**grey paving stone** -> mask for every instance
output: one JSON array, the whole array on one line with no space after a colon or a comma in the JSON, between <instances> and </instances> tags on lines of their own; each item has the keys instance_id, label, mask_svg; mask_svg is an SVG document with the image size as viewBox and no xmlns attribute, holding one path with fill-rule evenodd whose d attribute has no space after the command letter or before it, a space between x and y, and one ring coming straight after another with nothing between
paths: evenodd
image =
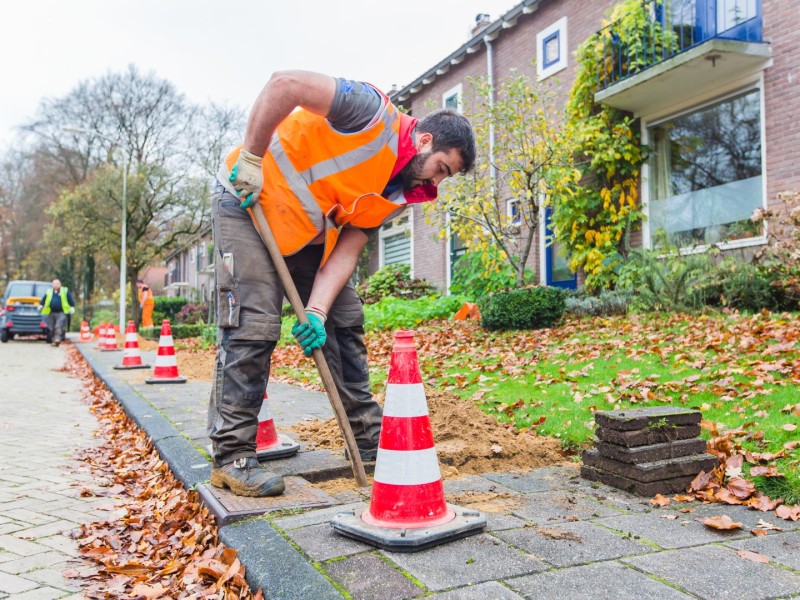
<instances>
[{"instance_id":1,"label":"grey paving stone","mask_svg":"<svg viewBox=\"0 0 800 600\"><path fill-rule=\"evenodd\" d=\"M500 484L515 491L526 493L544 492L554 488L556 483L560 484L560 481L554 481L552 477L548 476L537 475L535 471L525 475L506 473L492 473L484 475L485 478Z\"/></svg>"},{"instance_id":2,"label":"grey paving stone","mask_svg":"<svg viewBox=\"0 0 800 600\"><path fill-rule=\"evenodd\" d=\"M386 556L425 585L432 591L438 591L454 587L511 577L546 570L548 566L533 557L519 551L486 534L481 534L468 538L459 540L414 553L397 553L381 551Z\"/></svg>"},{"instance_id":3,"label":"grey paving stone","mask_svg":"<svg viewBox=\"0 0 800 600\"><path fill-rule=\"evenodd\" d=\"M596 437L602 441L628 447L642 446L663 443L668 443L672 441L694 438L698 437L701 432L700 424L680 426L664 430L647 428L642 430L626 431L619 431L598 426L595 431Z\"/></svg>"},{"instance_id":4,"label":"grey paving stone","mask_svg":"<svg viewBox=\"0 0 800 600\"><path fill-rule=\"evenodd\" d=\"M275 526L283 530L297 529L297 528L320 524L329 522L331 518L342 512L347 512L363 510L367 505L362 502L320 509L309 510L299 514L275 518L271 519Z\"/></svg>"},{"instance_id":5,"label":"grey paving stone","mask_svg":"<svg viewBox=\"0 0 800 600\"><path fill-rule=\"evenodd\" d=\"M591 449L583 452L582 457L585 466L590 466L641 482L655 482L689 475L693 477L702 471L709 471L719 464L719 459L705 452L701 454L684 456L634 464L601 455L597 449Z\"/></svg>"},{"instance_id":6,"label":"grey paving stone","mask_svg":"<svg viewBox=\"0 0 800 600\"><path fill-rule=\"evenodd\" d=\"M427 600L522 600L523 597L510 590L499 582L493 581L465 587L429 596Z\"/></svg>"},{"instance_id":7,"label":"grey paving stone","mask_svg":"<svg viewBox=\"0 0 800 600\"><path fill-rule=\"evenodd\" d=\"M720 503L703 504L698 502L693 502L685 505L696 512L686 514L697 518L704 518L712 516L727 515L737 522L741 522L744 528L748 530L755 528L760 520L762 520L782 528L785 531L800 530L800 521L791 521L782 519L776 516L773 510L768 512L755 510L739 505L728 505ZM667 508L685 507L676 503ZM767 533L772 536L772 531Z\"/></svg>"},{"instance_id":8,"label":"grey paving stone","mask_svg":"<svg viewBox=\"0 0 800 600\"><path fill-rule=\"evenodd\" d=\"M20 577L14 574L7 573L0 570L0 592L8 594L17 594L38 587L37 583L31 580Z\"/></svg>"},{"instance_id":9,"label":"grey paving stone","mask_svg":"<svg viewBox=\"0 0 800 600\"><path fill-rule=\"evenodd\" d=\"M492 513L486 512L487 520L486 532L520 528L526 525L525 521L517 517L501 513Z\"/></svg>"},{"instance_id":10,"label":"grey paving stone","mask_svg":"<svg viewBox=\"0 0 800 600\"><path fill-rule=\"evenodd\" d=\"M653 542L662 548L673 549L717 542L722 542L752 535L747 531L742 529L734 530L717 530L698 522L693 514L682 514L671 511L655 511L648 514L628 515L597 520L597 524L606 527ZM665 517L679 515L675 520Z\"/></svg>"},{"instance_id":11,"label":"grey paving stone","mask_svg":"<svg viewBox=\"0 0 800 600\"><path fill-rule=\"evenodd\" d=\"M44 537L48 537L57 534L68 533L75 529L79 525L75 522L60 519L46 524L24 529L15 533L15 536L22 539L33 540Z\"/></svg>"},{"instance_id":12,"label":"grey paving stone","mask_svg":"<svg viewBox=\"0 0 800 600\"><path fill-rule=\"evenodd\" d=\"M790 533L778 533L764 537L760 537L731 542L726 544L737 549L744 549L759 553L768 557L775 562L785 565L800 572L800 532L792 532Z\"/></svg>"},{"instance_id":13,"label":"grey paving stone","mask_svg":"<svg viewBox=\"0 0 800 600\"><path fill-rule=\"evenodd\" d=\"M644 598L657 598L661 600L673 600L688 599L692 597L628 567L612 560L598 563L556 570L507 580L507 585L523 594L527 598L557 598L561 600L584 600L588 598L612 598L616 600L640 600Z\"/></svg>"},{"instance_id":14,"label":"grey paving stone","mask_svg":"<svg viewBox=\"0 0 800 600\"><path fill-rule=\"evenodd\" d=\"M504 493L514 493L514 490L503 485L486 477L475 475L467 475L452 479L443 479L443 486L446 494L456 494L466 492Z\"/></svg>"},{"instance_id":15,"label":"grey paving stone","mask_svg":"<svg viewBox=\"0 0 800 600\"><path fill-rule=\"evenodd\" d=\"M0 535L0 549L9 552L22 556L31 556L46 551L47 549L35 543L20 539L11 535Z\"/></svg>"},{"instance_id":16,"label":"grey paving stone","mask_svg":"<svg viewBox=\"0 0 800 600\"><path fill-rule=\"evenodd\" d=\"M513 509L512 514L537 524L543 524L574 520L584 520L618 515L619 511L598 502L584 495L559 490L527 495L523 504Z\"/></svg>"},{"instance_id":17,"label":"grey paving stone","mask_svg":"<svg viewBox=\"0 0 800 600\"><path fill-rule=\"evenodd\" d=\"M424 591L397 570L392 568L389 564L374 554L368 553L325 564L324 568L332 578L340 584L350 595L355 600L372 600L376 598L390 598L394 600L401 600L421 595Z\"/></svg>"},{"instance_id":18,"label":"grey paving stone","mask_svg":"<svg viewBox=\"0 0 800 600\"><path fill-rule=\"evenodd\" d=\"M301 528L289 530L284 533L315 561L323 561L338 557L347 556L374 549L373 547L335 533L330 524L325 523Z\"/></svg>"},{"instance_id":19,"label":"grey paving stone","mask_svg":"<svg viewBox=\"0 0 800 600\"><path fill-rule=\"evenodd\" d=\"M69 580L65 579L61 570L49 568L37 570L25 574L26 579L27 578L60 590L74 592L79 591L80 587L75 580Z\"/></svg>"},{"instance_id":20,"label":"grey paving stone","mask_svg":"<svg viewBox=\"0 0 800 600\"><path fill-rule=\"evenodd\" d=\"M35 570L46 568L64 561L66 557L61 553L43 547L44 552L1 563L0 568L3 572L19 575Z\"/></svg>"},{"instance_id":21,"label":"grey paving stone","mask_svg":"<svg viewBox=\"0 0 800 600\"><path fill-rule=\"evenodd\" d=\"M14 595L14 600L54 600L63 598L65 591L47 586L38 587L38 588Z\"/></svg>"},{"instance_id":22,"label":"grey paving stone","mask_svg":"<svg viewBox=\"0 0 800 600\"><path fill-rule=\"evenodd\" d=\"M758 563L738 557L734 549L711 545L668 551L637 557L627 558L623 561L643 571L653 574L691 593L704 598L728 598L740 600L781 597L800 593L800 575L793 574L771 564Z\"/></svg>"},{"instance_id":23,"label":"grey paving stone","mask_svg":"<svg viewBox=\"0 0 800 600\"><path fill-rule=\"evenodd\" d=\"M691 455L705 454L707 445L703 438L693 438L685 440L679 440L669 443L655 444L630 448L614 444L603 442L597 439L594 440L594 445L597 451L603 456L629 464L633 463L637 464Z\"/></svg>"},{"instance_id":24,"label":"grey paving stone","mask_svg":"<svg viewBox=\"0 0 800 600\"><path fill-rule=\"evenodd\" d=\"M341 595L329 581L277 532L264 519L254 519L220 528L220 540L226 545L239 551L239 558L247 567L246 580L253 590L262 588L265 598L287 600L341 600Z\"/></svg>"},{"instance_id":25,"label":"grey paving stone","mask_svg":"<svg viewBox=\"0 0 800 600\"><path fill-rule=\"evenodd\" d=\"M569 523L499 532L492 534L526 551L538 558L558 567L565 567L645 553L654 551L651 547L619 535L588 522Z\"/></svg>"},{"instance_id":26,"label":"grey paving stone","mask_svg":"<svg viewBox=\"0 0 800 600\"><path fill-rule=\"evenodd\" d=\"M669 406L658 406L654 407L639 408L610 411L596 411L594 417L598 426L621 431L639 430L648 427L652 428L663 424L668 427L695 424L699 424L703 414L698 410Z\"/></svg>"}]
</instances>

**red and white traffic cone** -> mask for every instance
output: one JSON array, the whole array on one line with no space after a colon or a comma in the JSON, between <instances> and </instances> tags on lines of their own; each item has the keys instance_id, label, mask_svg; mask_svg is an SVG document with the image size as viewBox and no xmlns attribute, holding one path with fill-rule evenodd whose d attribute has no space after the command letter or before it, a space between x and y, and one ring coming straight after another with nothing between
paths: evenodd
<instances>
[{"instance_id":1,"label":"red and white traffic cone","mask_svg":"<svg viewBox=\"0 0 800 600\"><path fill-rule=\"evenodd\" d=\"M99 326L98 335L98 343L96 346L97 349L103 349L105 342L106 328L106 324L102 321Z\"/></svg>"},{"instance_id":2,"label":"red and white traffic cone","mask_svg":"<svg viewBox=\"0 0 800 600\"><path fill-rule=\"evenodd\" d=\"M157 356L154 368L153 376L145 380L146 384L165 383L185 383L188 379L179 375L178 370L170 324L169 319L163 319Z\"/></svg>"},{"instance_id":3,"label":"red and white traffic cone","mask_svg":"<svg viewBox=\"0 0 800 600\"><path fill-rule=\"evenodd\" d=\"M256 436L256 455L259 460L268 460L287 457L296 454L299 449L299 444L290 438L277 432L269 405L267 392L265 391L261 409L258 418L259 421Z\"/></svg>"},{"instance_id":4,"label":"red and white traffic cone","mask_svg":"<svg viewBox=\"0 0 800 600\"><path fill-rule=\"evenodd\" d=\"M443 487L416 350L413 331L397 331L395 336L387 387L370 506L358 516L355 512L336 515L331 523L337 533L386 549L398 551L415 551L480 532L486 525L486 516L480 512L446 504Z\"/></svg>"},{"instance_id":5,"label":"red and white traffic cone","mask_svg":"<svg viewBox=\"0 0 800 600\"><path fill-rule=\"evenodd\" d=\"M126 331L122 364L114 367L116 369L123 370L149 368L149 365L143 363L138 343L138 334L133 320L129 320Z\"/></svg>"},{"instance_id":6,"label":"red and white traffic cone","mask_svg":"<svg viewBox=\"0 0 800 600\"><path fill-rule=\"evenodd\" d=\"M82 321L78 341L81 342L90 342L92 339L92 335L89 326L88 321Z\"/></svg>"},{"instance_id":7,"label":"red and white traffic cone","mask_svg":"<svg viewBox=\"0 0 800 600\"><path fill-rule=\"evenodd\" d=\"M117 341L116 334L116 330L113 323L108 323L105 332L105 336L102 342L101 351L118 351Z\"/></svg>"}]
</instances>

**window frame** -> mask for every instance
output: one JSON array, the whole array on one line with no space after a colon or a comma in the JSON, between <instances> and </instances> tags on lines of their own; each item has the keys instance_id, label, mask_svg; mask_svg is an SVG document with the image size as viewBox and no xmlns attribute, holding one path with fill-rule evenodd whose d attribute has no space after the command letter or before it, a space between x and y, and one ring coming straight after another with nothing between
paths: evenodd
<instances>
[{"instance_id":1,"label":"window frame","mask_svg":"<svg viewBox=\"0 0 800 600\"><path fill-rule=\"evenodd\" d=\"M565 15L549 26L537 33L536 38L536 64L538 80L541 81L567 68L568 64L568 35L567 18ZM545 63L545 51L546 43L555 37L558 41L558 58L548 63Z\"/></svg>"},{"instance_id":2,"label":"window frame","mask_svg":"<svg viewBox=\"0 0 800 600\"><path fill-rule=\"evenodd\" d=\"M722 93L682 107L669 113L650 117L641 116L641 145L650 144L649 128L704 109L757 89L760 106L759 111L761 146L761 183L762 207L765 211L768 207L767 184L768 174L766 161L767 151L764 82L763 70L758 76L729 87ZM722 250L731 250L767 244L768 224L765 220L763 224L762 235L752 237L726 241L713 244L701 244L679 248L683 255L704 253L714 246ZM642 228L642 247L653 250L653 235L650 228L650 187L651 167L648 161L642 164L640 187L645 225Z\"/></svg>"},{"instance_id":3,"label":"window frame","mask_svg":"<svg viewBox=\"0 0 800 600\"><path fill-rule=\"evenodd\" d=\"M442 108L447 108L447 101L451 98L455 96L457 105L455 109L460 113L463 113L463 83L459 83L442 94Z\"/></svg>"},{"instance_id":4,"label":"window frame","mask_svg":"<svg viewBox=\"0 0 800 600\"><path fill-rule=\"evenodd\" d=\"M385 240L392 237L400 235L405 235L409 241L409 262L412 278L414 275L414 254L413 231L413 207L408 207L402 214L380 227L378 234L379 268L386 266L385 259ZM405 218L405 222L401 221Z\"/></svg>"}]
</instances>

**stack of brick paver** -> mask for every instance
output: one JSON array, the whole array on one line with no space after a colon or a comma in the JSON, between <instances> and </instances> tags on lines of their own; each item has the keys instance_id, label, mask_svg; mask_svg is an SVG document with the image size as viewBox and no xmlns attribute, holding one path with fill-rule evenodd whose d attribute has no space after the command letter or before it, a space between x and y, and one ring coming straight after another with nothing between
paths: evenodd
<instances>
[{"instance_id":1,"label":"stack of brick paver","mask_svg":"<svg viewBox=\"0 0 800 600\"><path fill-rule=\"evenodd\" d=\"M706 442L699 437L701 415L700 411L665 406L649 408L595 412L595 421L597 425L595 447L584 452L581 476L586 479L598 481L641 496L652 496L659 493L666 494L683 491L700 471L709 471L718 465L718 459L706 452Z\"/></svg>"}]
</instances>

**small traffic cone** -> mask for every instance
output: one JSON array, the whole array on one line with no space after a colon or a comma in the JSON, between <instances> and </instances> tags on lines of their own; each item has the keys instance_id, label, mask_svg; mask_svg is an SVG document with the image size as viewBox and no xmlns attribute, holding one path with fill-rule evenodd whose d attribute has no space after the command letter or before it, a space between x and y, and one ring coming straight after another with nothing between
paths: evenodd
<instances>
[{"instance_id":1,"label":"small traffic cone","mask_svg":"<svg viewBox=\"0 0 800 600\"><path fill-rule=\"evenodd\" d=\"M105 330L105 336L101 344L102 344L100 349L103 351L118 351L117 341L116 334L116 330L113 323L108 323Z\"/></svg>"},{"instance_id":2,"label":"small traffic cone","mask_svg":"<svg viewBox=\"0 0 800 600\"><path fill-rule=\"evenodd\" d=\"M299 449L299 444L286 436L277 433L272 415L270 409L266 389L265 391L261 409L258 417L259 421L256 436L256 455L259 460L268 460L287 457L296 454Z\"/></svg>"},{"instance_id":3,"label":"small traffic cone","mask_svg":"<svg viewBox=\"0 0 800 600\"><path fill-rule=\"evenodd\" d=\"M170 324L169 319L163 319L157 356L154 368L153 376L145 380L146 384L165 383L185 383L188 379L179 375L178 370Z\"/></svg>"},{"instance_id":4,"label":"small traffic cone","mask_svg":"<svg viewBox=\"0 0 800 600\"><path fill-rule=\"evenodd\" d=\"M87 321L83 320L81 325L78 342L88 342L92 340L92 335Z\"/></svg>"},{"instance_id":5,"label":"small traffic cone","mask_svg":"<svg viewBox=\"0 0 800 600\"><path fill-rule=\"evenodd\" d=\"M149 365L143 363L138 343L138 334L133 320L129 320L126 331L125 340L124 351L121 365L114 366L114 369L121 370L149 368Z\"/></svg>"},{"instance_id":6,"label":"small traffic cone","mask_svg":"<svg viewBox=\"0 0 800 600\"><path fill-rule=\"evenodd\" d=\"M416 551L480 532L486 527L487 517L480 512L446 504L443 487L416 350L413 331L397 331L395 336L387 387L370 506L358 516L355 512L339 514L330 521L337 533L389 550L400 551Z\"/></svg>"},{"instance_id":7,"label":"small traffic cone","mask_svg":"<svg viewBox=\"0 0 800 600\"><path fill-rule=\"evenodd\" d=\"M105 341L106 329L106 324L102 321L99 326L98 337L98 343L96 346L97 349L102 349L104 345Z\"/></svg>"}]
</instances>

